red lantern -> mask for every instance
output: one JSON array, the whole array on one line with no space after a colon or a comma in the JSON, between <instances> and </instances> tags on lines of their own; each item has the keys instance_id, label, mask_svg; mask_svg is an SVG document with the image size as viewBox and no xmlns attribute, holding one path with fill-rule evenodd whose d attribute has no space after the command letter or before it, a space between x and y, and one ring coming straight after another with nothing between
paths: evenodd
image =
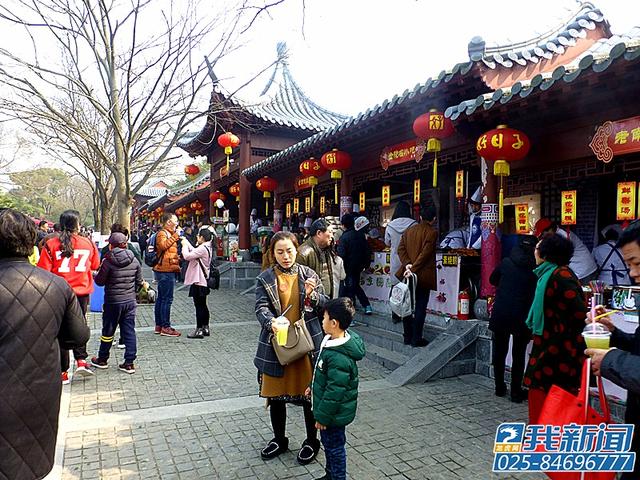
<instances>
[{"instance_id":1,"label":"red lantern","mask_svg":"<svg viewBox=\"0 0 640 480\"><path fill-rule=\"evenodd\" d=\"M321 162L322 166L331 171L331 178L335 180L335 186L334 190L335 194L335 203L338 204L338 182L342 177L341 170L346 170L350 168L352 163L351 156L346 152L341 151L334 149L330 152L326 152L321 158Z\"/></svg>"},{"instance_id":2,"label":"red lantern","mask_svg":"<svg viewBox=\"0 0 640 480\"><path fill-rule=\"evenodd\" d=\"M185 174L188 175L192 176L196 175L200 173L200 169L197 165L193 164L189 164L191 165L187 165L184 169Z\"/></svg>"},{"instance_id":3,"label":"red lantern","mask_svg":"<svg viewBox=\"0 0 640 480\"><path fill-rule=\"evenodd\" d=\"M209 196L210 200L214 203L219 199L221 199L223 201L227 200L226 199L226 197L222 192L218 191L214 191L216 192L212 192Z\"/></svg>"},{"instance_id":4,"label":"red lantern","mask_svg":"<svg viewBox=\"0 0 640 480\"><path fill-rule=\"evenodd\" d=\"M239 183L235 183L229 187L229 193L234 196L236 197L236 201L239 202L240 200L240 185Z\"/></svg>"},{"instance_id":5,"label":"red lantern","mask_svg":"<svg viewBox=\"0 0 640 480\"><path fill-rule=\"evenodd\" d=\"M428 113L421 115L414 120L413 127L414 133L419 137L427 141L426 151L434 153L433 188L437 187L437 152L441 152L441 140L448 137L455 131L451 120L445 117L443 113L432 108Z\"/></svg>"},{"instance_id":6,"label":"red lantern","mask_svg":"<svg viewBox=\"0 0 640 480\"><path fill-rule=\"evenodd\" d=\"M503 223L503 206L504 202L503 177L510 176L510 167L509 162L519 161L526 156L530 148L530 142L527 136L523 132L509 128L505 125L499 125L496 129L490 130L479 137L476 147L478 154L486 160L494 161L494 175L500 177L499 205L499 223Z\"/></svg>"},{"instance_id":7,"label":"red lantern","mask_svg":"<svg viewBox=\"0 0 640 480\"><path fill-rule=\"evenodd\" d=\"M263 198L265 198L265 213L268 217L268 200L271 196L271 192L275 190L278 185L277 181L269 177L265 176L264 177L256 181L256 188L263 192Z\"/></svg>"},{"instance_id":8,"label":"red lantern","mask_svg":"<svg viewBox=\"0 0 640 480\"><path fill-rule=\"evenodd\" d=\"M318 177L319 177L325 174L327 170L322 166L321 162L317 161L312 156L311 158L302 162L299 167L301 174L309 179L309 183L311 186L311 205L315 204L314 203L314 188L318 183Z\"/></svg>"},{"instance_id":9,"label":"red lantern","mask_svg":"<svg viewBox=\"0 0 640 480\"><path fill-rule=\"evenodd\" d=\"M190 206L193 210L197 212L202 211L204 207L202 203L198 200L196 200L190 204Z\"/></svg>"},{"instance_id":10,"label":"red lantern","mask_svg":"<svg viewBox=\"0 0 640 480\"><path fill-rule=\"evenodd\" d=\"M218 144L224 148L224 152L227 158L226 167L228 173L230 170L230 161L229 157L235 147L236 147L240 144L240 140L237 136L230 132L225 132L218 137Z\"/></svg>"}]
</instances>

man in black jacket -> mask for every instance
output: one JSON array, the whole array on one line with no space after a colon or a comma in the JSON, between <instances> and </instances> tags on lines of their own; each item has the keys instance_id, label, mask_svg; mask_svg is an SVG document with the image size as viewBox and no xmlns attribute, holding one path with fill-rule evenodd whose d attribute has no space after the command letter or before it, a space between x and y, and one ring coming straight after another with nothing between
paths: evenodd
<instances>
[{"instance_id":1,"label":"man in black jacket","mask_svg":"<svg viewBox=\"0 0 640 480\"><path fill-rule=\"evenodd\" d=\"M346 296L351 298L355 304L355 300L356 296L365 310L365 314L372 315L372 309L368 299L360 284L360 276L363 270L370 264L371 258L371 252L364 233L355 229L355 217L351 214L345 214L342 218L342 224L345 230L338 243L338 255L343 259L346 276L344 283L344 288L341 289L340 296Z\"/></svg>"},{"instance_id":2,"label":"man in black jacket","mask_svg":"<svg viewBox=\"0 0 640 480\"><path fill-rule=\"evenodd\" d=\"M0 209L0 313L0 375L0 479L29 480L44 477L53 467L62 386L60 380L60 348L70 349L85 345L89 338L89 331L75 294L64 279L30 264L26 258L33 252L37 234L33 220L12 209Z\"/></svg>"},{"instance_id":3,"label":"man in black jacket","mask_svg":"<svg viewBox=\"0 0 640 480\"><path fill-rule=\"evenodd\" d=\"M627 405L624 422L635 425L634 437L632 443L632 449L637 455L634 471L623 474L621 478L627 480L640 478L640 433L640 326L633 334L624 332L615 327L609 317L603 317L597 320L612 332L611 341L612 348L608 350L596 349L587 349L585 353L592 358L592 369L594 373L610 380L628 390ZM640 220L636 220L625 229L617 245L629 270L629 275L636 284L640 283ZM598 307L596 311L597 316L605 312L604 307ZM591 321L589 313L587 322Z\"/></svg>"},{"instance_id":4,"label":"man in black jacket","mask_svg":"<svg viewBox=\"0 0 640 480\"><path fill-rule=\"evenodd\" d=\"M103 325L99 352L97 357L91 359L92 365L100 369L108 368L109 352L113 342L115 330L119 325L121 338L125 346L124 363L119 365L119 369L130 374L135 373L134 362L137 352L135 328L136 304L136 291L143 286L148 287L143 279L141 266L131 251L127 249L127 236L120 232L113 232L109 238L110 251L106 254L95 279L97 285L105 286L105 297L103 311Z\"/></svg>"}]
</instances>

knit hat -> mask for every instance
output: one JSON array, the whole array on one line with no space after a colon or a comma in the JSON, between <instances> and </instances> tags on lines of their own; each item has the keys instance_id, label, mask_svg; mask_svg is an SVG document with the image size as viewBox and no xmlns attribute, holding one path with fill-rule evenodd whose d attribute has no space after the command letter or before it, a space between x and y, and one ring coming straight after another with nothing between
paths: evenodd
<instances>
[{"instance_id":1,"label":"knit hat","mask_svg":"<svg viewBox=\"0 0 640 480\"><path fill-rule=\"evenodd\" d=\"M112 245L116 245L125 244L127 243L127 238L123 233L119 232L115 232L110 234L110 236L108 240L108 243Z\"/></svg>"}]
</instances>

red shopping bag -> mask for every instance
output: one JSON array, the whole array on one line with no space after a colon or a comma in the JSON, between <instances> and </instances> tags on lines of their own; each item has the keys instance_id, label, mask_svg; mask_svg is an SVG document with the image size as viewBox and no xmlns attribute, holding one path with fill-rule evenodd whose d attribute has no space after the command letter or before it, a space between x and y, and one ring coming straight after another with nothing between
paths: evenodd
<instances>
[{"instance_id":1,"label":"red shopping bag","mask_svg":"<svg viewBox=\"0 0 640 480\"><path fill-rule=\"evenodd\" d=\"M597 425L601 423L612 424L608 403L600 376L597 377L598 391L602 414L598 412L589 405L589 384L591 361L588 357L583 364L581 386L577 396L555 385L552 386L547 395L540 414L536 424L561 426L573 423L580 425ZM616 476L615 472L546 472L547 476L553 480L613 480Z\"/></svg>"}]
</instances>

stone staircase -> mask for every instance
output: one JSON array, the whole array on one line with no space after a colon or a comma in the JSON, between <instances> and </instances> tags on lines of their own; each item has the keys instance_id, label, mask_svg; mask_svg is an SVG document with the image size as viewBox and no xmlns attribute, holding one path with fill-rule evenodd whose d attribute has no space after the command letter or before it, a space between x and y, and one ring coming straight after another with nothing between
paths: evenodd
<instances>
[{"instance_id":1,"label":"stone staircase","mask_svg":"<svg viewBox=\"0 0 640 480\"><path fill-rule=\"evenodd\" d=\"M358 312L352 327L365 341L368 357L392 371L388 380L397 385L424 382L432 378L443 378L477 372L477 350L476 341L482 329L481 322L451 320L447 322L440 317L429 316L424 331L424 337L430 342L427 347L417 348L403 344L402 323L393 324L390 314L375 314L368 316Z\"/></svg>"},{"instance_id":2,"label":"stone staircase","mask_svg":"<svg viewBox=\"0 0 640 480\"><path fill-rule=\"evenodd\" d=\"M241 290L246 290L254 286L256 277L261 273L261 267L259 264L251 262L224 262L219 266L220 276L221 274L220 284L221 288L227 288Z\"/></svg>"}]
</instances>

